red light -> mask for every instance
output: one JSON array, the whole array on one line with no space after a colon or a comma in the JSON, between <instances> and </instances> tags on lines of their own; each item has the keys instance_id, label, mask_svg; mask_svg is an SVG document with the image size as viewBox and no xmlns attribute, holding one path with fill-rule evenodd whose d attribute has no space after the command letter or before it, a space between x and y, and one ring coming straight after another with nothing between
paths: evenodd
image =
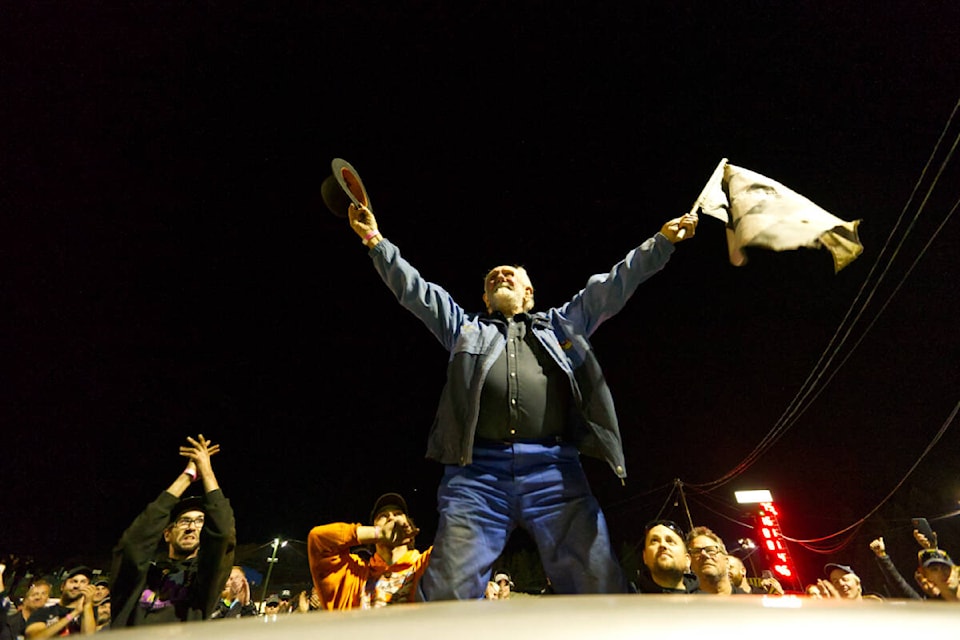
<instances>
[{"instance_id":1,"label":"red light","mask_svg":"<svg viewBox=\"0 0 960 640\"><path fill-rule=\"evenodd\" d=\"M784 565L775 565L774 570L781 575L788 577L792 576L792 573L788 566Z\"/></svg>"},{"instance_id":2,"label":"red light","mask_svg":"<svg viewBox=\"0 0 960 640\"><path fill-rule=\"evenodd\" d=\"M773 552L775 547L773 542L769 540L766 542L768 549Z\"/></svg>"},{"instance_id":3,"label":"red light","mask_svg":"<svg viewBox=\"0 0 960 640\"><path fill-rule=\"evenodd\" d=\"M770 529L764 527L761 531L763 537L768 538L772 538Z\"/></svg>"},{"instance_id":4,"label":"red light","mask_svg":"<svg viewBox=\"0 0 960 640\"><path fill-rule=\"evenodd\" d=\"M772 527L776 525L775 524L772 517L768 516L762 516L761 519L761 523L764 525Z\"/></svg>"}]
</instances>

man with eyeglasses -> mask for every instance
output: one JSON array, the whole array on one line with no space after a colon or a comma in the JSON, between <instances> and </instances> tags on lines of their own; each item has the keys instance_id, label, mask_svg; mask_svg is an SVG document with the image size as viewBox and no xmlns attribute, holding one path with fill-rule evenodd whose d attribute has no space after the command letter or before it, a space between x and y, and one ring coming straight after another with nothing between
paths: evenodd
<instances>
[{"instance_id":1,"label":"man with eyeglasses","mask_svg":"<svg viewBox=\"0 0 960 640\"><path fill-rule=\"evenodd\" d=\"M640 593L649 594L663 593L668 594L700 593L697 577L689 572L690 560L682 530L674 522L663 520L650 522L645 528L644 547L642 556L644 565L639 571L637 588Z\"/></svg>"},{"instance_id":2,"label":"man with eyeglasses","mask_svg":"<svg viewBox=\"0 0 960 640\"><path fill-rule=\"evenodd\" d=\"M687 536L687 546L691 560L691 568L698 579L701 591L708 594L721 595L744 594L744 590L732 584L728 571L727 551L722 539L706 526L694 527Z\"/></svg>"},{"instance_id":3,"label":"man with eyeglasses","mask_svg":"<svg viewBox=\"0 0 960 640\"><path fill-rule=\"evenodd\" d=\"M186 467L166 490L141 513L123 534L113 552L111 594L118 606L113 619L112 628L160 623L204 620L210 617L233 565L236 542L236 530L233 510L220 488L209 459L220 449L201 434L194 438L188 436L186 445L180 447L180 455L188 459ZM203 496L182 497L191 484L200 479L204 490Z\"/></svg>"}]
</instances>

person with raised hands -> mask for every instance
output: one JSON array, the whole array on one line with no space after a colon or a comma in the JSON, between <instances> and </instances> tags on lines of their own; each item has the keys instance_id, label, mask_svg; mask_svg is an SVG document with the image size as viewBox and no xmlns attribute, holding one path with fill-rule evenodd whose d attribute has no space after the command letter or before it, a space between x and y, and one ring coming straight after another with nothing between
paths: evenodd
<instances>
[{"instance_id":1,"label":"person with raised hands","mask_svg":"<svg viewBox=\"0 0 960 640\"><path fill-rule=\"evenodd\" d=\"M221 489L211 464L211 458L221 448L200 434L179 448L179 455L187 460L186 465L173 481L132 523L122 535L113 552L111 595L115 604L112 628L170 622L204 620L210 617L233 565L236 542L236 528L233 509ZM202 495L183 497L188 489L198 480L202 486Z\"/></svg>"},{"instance_id":2,"label":"person with raised hands","mask_svg":"<svg viewBox=\"0 0 960 640\"><path fill-rule=\"evenodd\" d=\"M520 527L534 540L556 593L627 593L627 583L611 544L606 521L580 462L581 454L604 460L619 480L626 479L625 457L612 395L589 339L598 327L622 309L642 283L664 268L679 241L693 237L699 219L694 212L665 222L653 236L639 243L607 272L595 274L563 305L534 312L534 286L526 269L518 265L499 265L488 271L483 283L483 311L468 312L441 286L427 280L382 233L358 175L347 162L336 159L333 176L324 183L325 200L335 215L344 215L368 252L378 274L403 307L415 315L449 352L447 379L428 441L427 457L446 465L438 496L439 521L432 560L422 583L426 600L480 599L511 533ZM337 181L352 202L337 197ZM574 251L575 242L564 250Z\"/></svg>"}]
</instances>

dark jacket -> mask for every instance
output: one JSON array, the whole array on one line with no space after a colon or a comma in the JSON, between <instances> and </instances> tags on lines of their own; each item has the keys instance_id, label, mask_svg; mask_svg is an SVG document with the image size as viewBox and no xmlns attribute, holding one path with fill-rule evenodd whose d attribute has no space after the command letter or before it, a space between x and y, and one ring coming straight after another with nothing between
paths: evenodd
<instances>
[{"instance_id":1,"label":"dark jacket","mask_svg":"<svg viewBox=\"0 0 960 640\"><path fill-rule=\"evenodd\" d=\"M607 273L592 275L584 286L566 305L531 314L533 334L569 379L572 398L578 411L572 412L569 432L581 453L606 461L617 476L623 479L626 473L618 422L611 394L589 339L599 325L620 311L639 285L664 267L675 248L666 237L658 233L630 252ZM377 271L402 305L420 319L450 353L446 382L428 442L427 457L445 464L470 465L479 411L480 397L486 374L504 349L506 340L502 325L486 314L466 313L443 288L424 279L415 268L402 258L397 247L384 238L370 252Z\"/></svg>"},{"instance_id":2,"label":"dark jacket","mask_svg":"<svg viewBox=\"0 0 960 640\"><path fill-rule=\"evenodd\" d=\"M235 600L229 603L223 599L219 599L211 615L211 619L232 618L255 616L257 615L257 609L255 604L251 602L243 606L239 600Z\"/></svg>"},{"instance_id":3,"label":"dark jacket","mask_svg":"<svg viewBox=\"0 0 960 640\"><path fill-rule=\"evenodd\" d=\"M197 556L189 560L175 561L168 558L168 547L161 537L179 498L165 491L140 514L123 534L113 552L111 595L114 609L112 628L157 623L208 619L212 613L233 565L236 536L234 514L229 502L219 489L203 495L205 523L200 532L200 546Z\"/></svg>"},{"instance_id":4,"label":"dark jacket","mask_svg":"<svg viewBox=\"0 0 960 640\"><path fill-rule=\"evenodd\" d=\"M683 578L684 589L674 589L661 586L654 582L652 577L646 567L642 566L638 574L637 589L640 594L697 594L702 593L697 576L692 573L684 573Z\"/></svg>"},{"instance_id":5,"label":"dark jacket","mask_svg":"<svg viewBox=\"0 0 960 640\"><path fill-rule=\"evenodd\" d=\"M889 556L885 556L876 558L891 596L895 598L924 599L904 578L897 569Z\"/></svg>"}]
</instances>

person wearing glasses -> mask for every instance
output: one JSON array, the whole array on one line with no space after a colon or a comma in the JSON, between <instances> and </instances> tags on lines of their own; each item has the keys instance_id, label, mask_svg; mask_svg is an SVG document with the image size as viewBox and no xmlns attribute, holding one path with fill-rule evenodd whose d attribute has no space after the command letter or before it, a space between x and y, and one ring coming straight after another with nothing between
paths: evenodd
<instances>
[{"instance_id":1,"label":"person wearing glasses","mask_svg":"<svg viewBox=\"0 0 960 640\"><path fill-rule=\"evenodd\" d=\"M201 434L194 438L188 436L186 445L180 447L180 456L187 458L186 466L175 479L132 523L122 535L113 552L111 595L116 605L112 628L158 623L206 620L211 616L233 566L236 541L236 528L233 510L219 485L211 465L211 457L220 449ZM181 497L199 479L203 488L202 496Z\"/></svg>"},{"instance_id":2,"label":"person wearing glasses","mask_svg":"<svg viewBox=\"0 0 960 640\"><path fill-rule=\"evenodd\" d=\"M744 590L732 584L728 570L727 550L721 538L708 528L703 526L699 526L692 529L687 536L687 549L690 555L691 568L698 579L701 591L705 593L719 595L746 594Z\"/></svg>"},{"instance_id":3,"label":"person wearing glasses","mask_svg":"<svg viewBox=\"0 0 960 640\"><path fill-rule=\"evenodd\" d=\"M687 550L684 533L677 524L667 520L656 520L645 526L644 547L642 556L643 564L638 575L637 590L643 594L678 594L701 593L697 577L690 572L691 557Z\"/></svg>"}]
</instances>

